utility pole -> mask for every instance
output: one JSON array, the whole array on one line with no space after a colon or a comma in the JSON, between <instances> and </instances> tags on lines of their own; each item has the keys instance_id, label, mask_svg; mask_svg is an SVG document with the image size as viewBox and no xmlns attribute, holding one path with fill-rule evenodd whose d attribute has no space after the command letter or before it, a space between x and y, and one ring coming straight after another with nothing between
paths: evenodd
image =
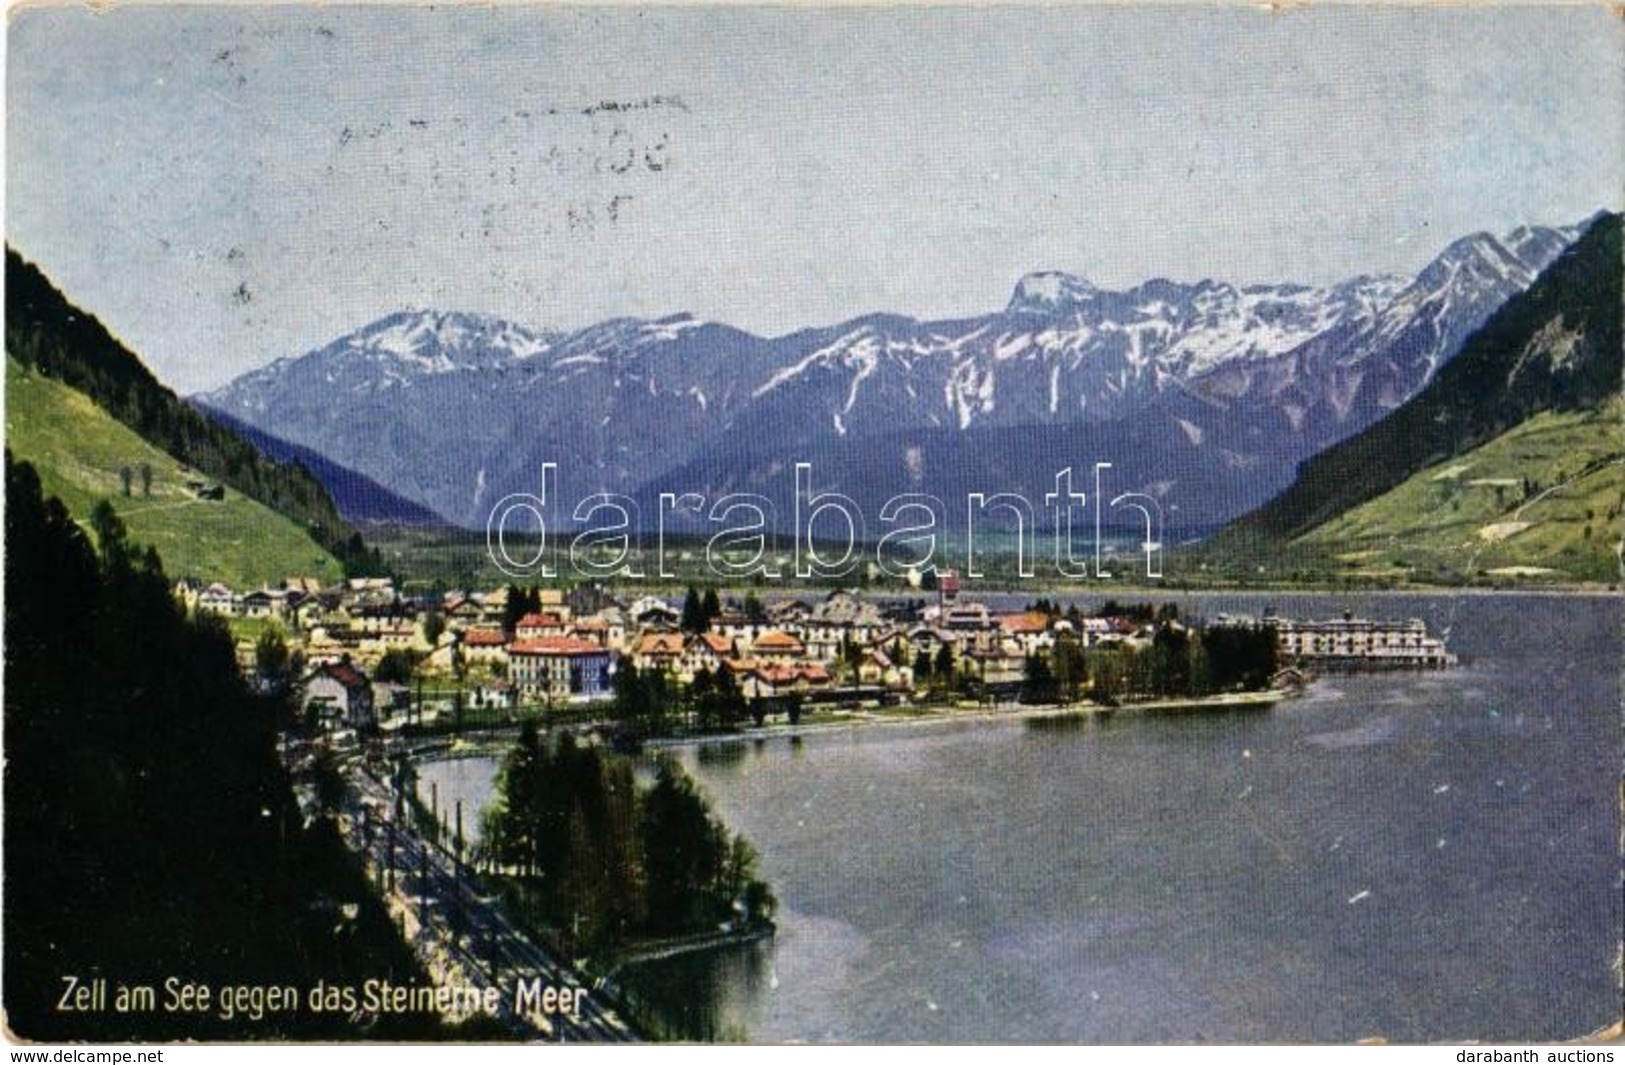
<instances>
[{"instance_id":1,"label":"utility pole","mask_svg":"<svg viewBox=\"0 0 1625 1065\"><path fill-rule=\"evenodd\" d=\"M428 923L427 914L428 899L427 892L428 862L428 847L423 845L420 849L419 878L420 910L420 928L426 928Z\"/></svg>"}]
</instances>

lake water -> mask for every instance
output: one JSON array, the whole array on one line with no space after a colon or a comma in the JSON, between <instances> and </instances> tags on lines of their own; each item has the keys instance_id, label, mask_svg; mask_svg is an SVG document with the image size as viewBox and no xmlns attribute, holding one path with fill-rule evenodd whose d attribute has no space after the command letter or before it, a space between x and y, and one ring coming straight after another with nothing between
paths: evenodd
<instances>
[{"instance_id":1,"label":"lake water","mask_svg":"<svg viewBox=\"0 0 1625 1065\"><path fill-rule=\"evenodd\" d=\"M1120 715L1070 728L1036 728L1016 721L875 727L677 750L729 825L754 842L781 901L779 934L768 944L640 966L626 981L690 1037L788 1041L1195 1042L1525 1040L1577 1037L1620 1019L1621 602L1616 597L1512 596L1270 598L1281 614L1324 618L1348 606L1369 617L1424 619L1465 661L1452 672L1330 677L1273 710L1185 716ZM426 765L441 794L489 795L490 761ZM1182 596L1187 614L1262 609L1263 597Z\"/></svg>"}]
</instances>

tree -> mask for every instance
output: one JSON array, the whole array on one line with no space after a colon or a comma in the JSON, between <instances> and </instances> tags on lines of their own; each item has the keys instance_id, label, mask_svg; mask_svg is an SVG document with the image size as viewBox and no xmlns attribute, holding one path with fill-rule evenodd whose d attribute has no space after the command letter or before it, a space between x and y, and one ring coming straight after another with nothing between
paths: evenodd
<instances>
[{"instance_id":1,"label":"tree","mask_svg":"<svg viewBox=\"0 0 1625 1065\"><path fill-rule=\"evenodd\" d=\"M382 683L390 683L409 684L416 667L416 658L411 652L401 648L390 648L381 658L374 672L374 679Z\"/></svg>"},{"instance_id":2,"label":"tree","mask_svg":"<svg viewBox=\"0 0 1625 1065\"><path fill-rule=\"evenodd\" d=\"M535 586L525 589L510 584L507 589L502 625L504 631L511 635L521 619L530 613L540 612L540 592Z\"/></svg>"},{"instance_id":3,"label":"tree","mask_svg":"<svg viewBox=\"0 0 1625 1065\"><path fill-rule=\"evenodd\" d=\"M767 617L765 609L760 599L754 591L748 591L745 597L743 605L743 611L749 620L755 625L766 621Z\"/></svg>"},{"instance_id":4,"label":"tree","mask_svg":"<svg viewBox=\"0 0 1625 1065\"><path fill-rule=\"evenodd\" d=\"M718 672L716 678L716 693L719 709L719 723L725 727L731 728L737 725L745 716L747 712L746 701L731 670L723 666Z\"/></svg>"},{"instance_id":5,"label":"tree","mask_svg":"<svg viewBox=\"0 0 1625 1065\"><path fill-rule=\"evenodd\" d=\"M1259 690L1268 687L1279 666L1278 638L1274 627L1210 626L1203 631L1201 640L1207 685L1210 690L1223 691L1238 689Z\"/></svg>"},{"instance_id":6,"label":"tree","mask_svg":"<svg viewBox=\"0 0 1625 1065\"><path fill-rule=\"evenodd\" d=\"M431 648L438 646L440 638L446 630L446 623L444 615L439 610L431 610L426 613L423 621L424 637Z\"/></svg>"},{"instance_id":7,"label":"tree","mask_svg":"<svg viewBox=\"0 0 1625 1065\"><path fill-rule=\"evenodd\" d=\"M126 465L121 467L119 472L122 488L122 492L125 497L129 497L131 494L133 473L131 467Z\"/></svg>"},{"instance_id":8,"label":"tree","mask_svg":"<svg viewBox=\"0 0 1625 1065\"><path fill-rule=\"evenodd\" d=\"M1021 702L1031 704L1051 704L1058 701L1058 687L1054 674L1043 656L1034 654L1026 656L1020 698Z\"/></svg>"},{"instance_id":9,"label":"tree","mask_svg":"<svg viewBox=\"0 0 1625 1065\"><path fill-rule=\"evenodd\" d=\"M1191 662L1189 648L1190 640L1188 631L1171 623L1165 623L1159 627L1145 656L1149 689L1157 695L1191 695Z\"/></svg>"},{"instance_id":10,"label":"tree","mask_svg":"<svg viewBox=\"0 0 1625 1065\"><path fill-rule=\"evenodd\" d=\"M646 670L643 676L643 684L646 690L646 701L647 711L644 726L646 734L656 736L668 734L670 727L670 712L675 701L670 679L663 669Z\"/></svg>"},{"instance_id":11,"label":"tree","mask_svg":"<svg viewBox=\"0 0 1625 1065\"><path fill-rule=\"evenodd\" d=\"M710 623L722 614L722 609L719 596L714 587L708 587L702 596L701 611L706 629Z\"/></svg>"},{"instance_id":12,"label":"tree","mask_svg":"<svg viewBox=\"0 0 1625 1065\"><path fill-rule=\"evenodd\" d=\"M127 569L129 564L129 548L126 528L109 501L102 499L94 506L90 516L89 523L94 534L102 560L104 572L111 573Z\"/></svg>"},{"instance_id":13,"label":"tree","mask_svg":"<svg viewBox=\"0 0 1625 1065\"><path fill-rule=\"evenodd\" d=\"M255 644L255 667L262 686L267 692L280 693L286 689L291 678L290 673L291 658L289 649L281 629L271 625L261 633Z\"/></svg>"},{"instance_id":14,"label":"tree","mask_svg":"<svg viewBox=\"0 0 1625 1065\"><path fill-rule=\"evenodd\" d=\"M668 761L662 761L655 782L645 799L639 825L647 880L648 920L651 931L660 934L676 933L702 922L716 900L713 893L724 867L727 843L719 826L709 816L691 781Z\"/></svg>"},{"instance_id":15,"label":"tree","mask_svg":"<svg viewBox=\"0 0 1625 1065\"><path fill-rule=\"evenodd\" d=\"M708 729L713 728L720 716L713 675L707 670L699 669L684 694L692 711L694 722L699 728Z\"/></svg>"},{"instance_id":16,"label":"tree","mask_svg":"<svg viewBox=\"0 0 1625 1065\"><path fill-rule=\"evenodd\" d=\"M1076 702L1087 679L1087 667L1082 643L1074 633L1063 631L1058 635L1052 655L1058 698L1067 702Z\"/></svg>"},{"instance_id":17,"label":"tree","mask_svg":"<svg viewBox=\"0 0 1625 1065\"><path fill-rule=\"evenodd\" d=\"M338 763L337 757L330 749L322 748L316 752L312 771L318 808L327 817L336 816L343 804L347 790L343 772Z\"/></svg>"},{"instance_id":18,"label":"tree","mask_svg":"<svg viewBox=\"0 0 1625 1065\"><path fill-rule=\"evenodd\" d=\"M153 985L180 971L203 983L308 987L359 972L419 972L329 824L304 827L288 777L277 757L275 708L243 685L229 632L216 618L189 618L177 606L154 553L130 547L109 507L97 518L100 556L60 501L43 498L37 472L7 460L5 496L5 780L5 1007L11 1028L30 1039L112 1041L242 1038L242 1024L213 1014L167 1015L164 1011L63 1013L56 1008L61 973L102 972ZM355 1032L347 1018L289 1015L275 1022L279 1037L322 1039ZM358 904L357 920L335 929L335 902ZM419 1021L410 1027L420 1038L431 1031Z\"/></svg>"},{"instance_id":19,"label":"tree","mask_svg":"<svg viewBox=\"0 0 1625 1065\"><path fill-rule=\"evenodd\" d=\"M921 684L930 678L933 669L931 655L922 647L916 652L912 666L915 684Z\"/></svg>"},{"instance_id":20,"label":"tree","mask_svg":"<svg viewBox=\"0 0 1625 1065\"><path fill-rule=\"evenodd\" d=\"M139 472L142 488L142 493L144 497L150 497L153 478L153 470L150 462L142 462L139 467Z\"/></svg>"},{"instance_id":21,"label":"tree","mask_svg":"<svg viewBox=\"0 0 1625 1065\"><path fill-rule=\"evenodd\" d=\"M700 596L694 587L690 586L687 590L682 609L680 623L680 627L684 632L693 633L703 632L707 625Z\"/></svg>"},{"instance_id":22,"label":"tree","mask_svg":"<svg viewBox=\"0 0 1625 1065\"><path fill-rule=\"evenodd\" d=\"M859 681L859 668L864 654L863 649L852 640L849 632L842 634L840 649L840 661L848 673L850 681L855 684Z\"/></svg>"},{"instance_id":23,"label":"tree","mask_svg":"<svg viewBox=\"0 0 1625 1065\"><path fill-rule=\"evenodd\" d=\"M629 760L580 744L567 732L551 745L527 725L505 760L498 781L497 798L485 820L483 856L504 871L524 878L542 919L560 926L574 948L613 945L635 932L658 935L714 931L719 923L745 917L752 922L768 921L773 909L772 891L757 878L755 850L721 826L692 782L669 760L659 761L652 785L638 785Z\"/></svg>"},{"instance_id":24,"label":"tree","mask_svg":"<svg viewBox=\"0 0 1625 1065\"><path fill-rule=\"evenodd\" d=\"M1095 650L1087 659L1092 700L1101 705L1111 707L1117 706L1125 692L1135 653L1127 648L1120 650Z\"/></svg>"},{"instance_id":25,"label":"tree","mask_svg":"<svg viewBox=\"0 0 1625 1065\"><path fill-rule=\"evenodd\" d=\"M612 681L613 700L611 706L611 714L614 719L641 731L647 727L651 711L649 692L636 665L629 660L623 659Z\"/></svg>"},{"instance_id":26,"label":"tree","mask_svg":"<svg viewBox=\"0 0 1625 1065\"><path fill-rule=\"evenodd\" d=\"M485 819L482 837L485 856L493 861L514 869L523 877L537 874L541 851L538 835L542 821L539 783L543 775L543 753L539 735L533 722L528 720L522 725L518 741L505 757L497 778L496 789L499 800Z\"/></svg>"}]
</instances>

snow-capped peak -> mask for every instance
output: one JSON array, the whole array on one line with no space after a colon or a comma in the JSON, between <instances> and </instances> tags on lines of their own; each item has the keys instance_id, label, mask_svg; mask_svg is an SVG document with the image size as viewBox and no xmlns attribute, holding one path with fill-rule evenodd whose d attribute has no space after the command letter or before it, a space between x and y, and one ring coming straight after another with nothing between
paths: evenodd
<instances>
[{"instance_id":1,"label":"snow-capped peak","mask_svg":"<svg viewBox=\"0 0 1625 1065\"><path fill-rule=\"evenodd\" d=\"M432 374L485 366L515 358L528 358L548 349L555 338L495 317L457 312L447 313L430 310L406 310L382 318L330 345L328 350L338 354L391 358L403 369Z\"/></svg>"},{"instance_id":2,"label":"snow-capped peak","mask_svg":"<svg viewBox=\"0 0 1625 1065\"><path fill-rule=\"evenodd\" d=\"M1042 271L1028 274L1019 280L1006 309L1007 313L1028 313L1050 315L1067 312L1093 299L1100 291L1088 280L1058 271Z\"/></svg>"}]
</instances>

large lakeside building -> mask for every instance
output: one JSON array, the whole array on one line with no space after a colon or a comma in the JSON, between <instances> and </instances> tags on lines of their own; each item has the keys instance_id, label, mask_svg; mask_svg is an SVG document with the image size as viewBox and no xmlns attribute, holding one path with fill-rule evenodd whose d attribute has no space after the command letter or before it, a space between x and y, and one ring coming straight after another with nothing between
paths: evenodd
<instances>
[{"instance_id":1,"label":"large lakeside building","mask_svg":"<svg viewBox=\"0 0 1625 1065\"><path fill-rule=\"evenodd\" d=\"M1326 668L1368 669L1377 668L1444 668L1457 664L1457 657L1447 650L1442 640L1429 634L1424 623L1418 619L1410 619L1402 623L1370 620L1346 613L1339 619L1302 622L1279 618L1266 619L1277 629L1284 658Z\"/></svg>"}]
</instances>

